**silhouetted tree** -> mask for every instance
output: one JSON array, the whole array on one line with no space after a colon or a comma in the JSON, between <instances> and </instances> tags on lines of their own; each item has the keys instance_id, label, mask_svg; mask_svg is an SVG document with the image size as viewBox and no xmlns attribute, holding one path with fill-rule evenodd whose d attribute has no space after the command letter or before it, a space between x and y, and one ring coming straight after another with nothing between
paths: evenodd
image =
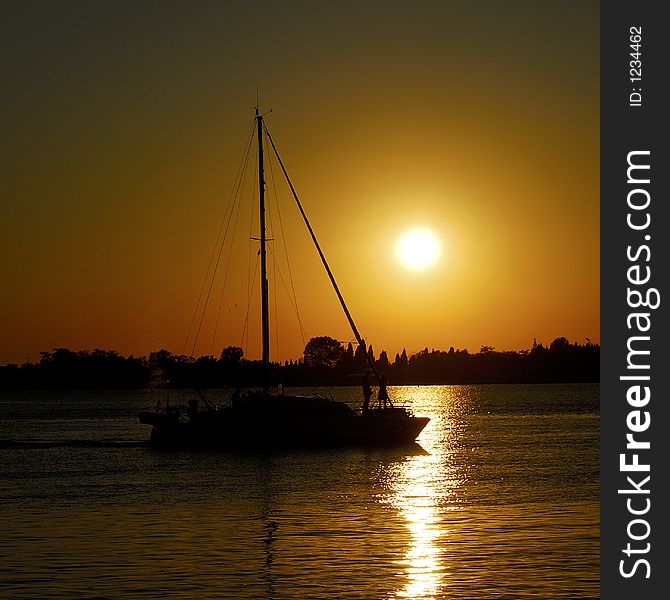
<instances>
[{"instance_id":1,"label":"silhouetted tree","mask_svg":"<svg viewBox=\"0 0 670 600\"><path fill-rule=\"evenodd\" d=\"M560 337L553 340L548 348L553 351L560 351L564 350L570 346L568 339L564 337Z\"/></svg>"},{"instance_id":2,"label":"silhouetted tree","mask_svg":"<svg viewBox=\"0 0 670 600\"><path fill-rule=\"evenodd\" d=\"M340 372L345 374L353 372L354 368L354 354L353 347L351 342L348 342L346 349L342 353L338 362L338 368Z\"/></svg>"},{"instance_id":3,"label":"silhouetted tree","mask_svg":"<svg viewBox=\"0 0 670 600\"><path fill-rule=\"evenodd\" d=\"M220 357L221 362L227 365L236 365L242 360L243 356L243 350L241 347L233 346L228 346L222 350Z\"/></svg>"},{"instance_id":4,"label":"silhouetted tree","mask_svg":"<svg viewBox=\"0 0 670 600\"><path fill-rule=\"evenodd\" d=\"M387 371L390 365L386 350L382 350L377 361L376 365L380 371L384 372Z\"/></svg>"},{"instance_id":5,"label":"silhouetted tree","mask_svg":"<svg viewBox=\"0 0 670 600\"><path fill-rule=\"evenodd\" d=\"M368 366L367 357L367 350L365 344L357 345L354 355L354 361L353 368L354 372L360 373L364 371Z\"/></svg>"},{"instance_id":6,"label":"silhouetted tree","mask_svg":"<svg viewBox=\"0 0 670 600\"><path fill-rule=\"evenodd\" d=\"M219 359L210 356L192 357L173 354L163 349L143 357L123 357L116 352L98 349L73 352L66 348L55 348L41 353L39 363L0 365L0 388L33 388L53 389L78 388L134 388L150 386L193 387L228 385L259 385L263 383L280 381L286 385L357 385L361 374L367 366L368 353L375 354L364 345L357 346L355 353L351 343L346 349L334 338L323 336L309 340L305 348L305 360L265 365L260 361L244 360L241 348L232 346L224 348ZM376 363L380 371L388 371L394 383L431 383L435 384L454 383L595 382L599 380L600 347L588 340L586 344L570 343L565 337L558 337L547 347L535 340L530 350L498 352L491 346L482 346L479 353L472 355L465 350L450 348L448 352L426 348L408 358L406 350L396 355L393 364L389 366L387 353L382 350Z\"/></svg>"},{"instance_id":7,"label":"silhouetted tree","mask_svg":"<svg viewBox=\"0 0 670 600\"><path fill-rule=\"evenodd\" d=\"M341 343L333 338L328 336L312 337L307 343L304 350L304 357L305 365L309 367L315 367L319 366L326 367L335 367L343 352L343 348Z\"/></svg>"}]
</instances>

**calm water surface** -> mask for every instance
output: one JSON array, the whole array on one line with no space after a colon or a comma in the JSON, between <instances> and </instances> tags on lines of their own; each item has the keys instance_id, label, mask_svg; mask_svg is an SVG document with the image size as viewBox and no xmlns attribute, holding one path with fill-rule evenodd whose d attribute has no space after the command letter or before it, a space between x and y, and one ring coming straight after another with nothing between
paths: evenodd
<instances>
[{"instance_id":1,"label":"calm water surface","mask_svg":"<svg viewBox=\"0 0 670 600\"><path fill-rule=\"evenodd\" d=\"M178 597L256 599L599 598L599 387L595 385L390 387L393 399L432 419L419 438L420 447L402 450L351 450L268 453L155 452L146 446L149 430L135 421L137 409L155 404L159 392L6 392L1 394L0 441L0 596L9 598ZM337 399L360 403L358 388L319 389Z\"/></svg>"}]
</instances>

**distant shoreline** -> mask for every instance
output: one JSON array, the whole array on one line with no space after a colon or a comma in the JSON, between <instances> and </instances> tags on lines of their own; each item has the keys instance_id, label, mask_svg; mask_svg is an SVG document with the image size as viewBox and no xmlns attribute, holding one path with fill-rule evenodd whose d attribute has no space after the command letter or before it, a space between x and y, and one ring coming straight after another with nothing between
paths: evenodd
<instances>
[{"instance_id":1,"label":"distant shoreline","mask_svg":"<svg viewBox=\"0 0 670 600\"><path fill-rule=\"evenodd\" d=\"M425 349L408 357L404 350L391 362L384 351L375 357L372 347L353 350L350 343L346 349L333 339L324 337L310 339L303 360L265 364L260 361L243 359L242 348L226 347L219 357L203 356L196 358L173 354L165 350L151 353L148 357L124 357L114 351L99 350L75 352L64 347L41 353L40 362L0 366L0 389L38 389L47 390L72 389L171 389L275 386L280 383L286 387L323 386L327 387L360 385L366 369L372 365L377 372L385 374L390 385L532 384L555 383L600 383L600 347L596 344L572 344L565 338L557 338L547 347L537 343L528 351L498 351L488 346L475 354L452 348L448 351Z\"/></svg>"}]
</instances>

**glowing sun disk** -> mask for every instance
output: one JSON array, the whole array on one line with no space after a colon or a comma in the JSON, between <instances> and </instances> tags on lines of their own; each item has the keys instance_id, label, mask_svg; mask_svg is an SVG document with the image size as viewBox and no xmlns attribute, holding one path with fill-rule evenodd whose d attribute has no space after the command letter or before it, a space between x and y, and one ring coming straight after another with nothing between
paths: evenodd
<instances>
[{"instance_id":1,"label":"glowing sun disk","mask_svg":"<svg viewBox=\"0 0 670 600\"><path fill-rule=\"evenodd\" d=\"M440 244L437 238L431 231L421 228L415 228L404 233L399 239L396 245L396 254L401 263L406 267L413 270L423 270L433 265L438 259L440 252Z\"/></svg>"}]
</instances>

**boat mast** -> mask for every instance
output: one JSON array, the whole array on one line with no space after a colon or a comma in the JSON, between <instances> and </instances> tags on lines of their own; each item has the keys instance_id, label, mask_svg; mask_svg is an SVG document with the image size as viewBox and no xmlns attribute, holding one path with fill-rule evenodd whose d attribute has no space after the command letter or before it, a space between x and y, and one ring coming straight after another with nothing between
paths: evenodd
<instances>
[{"instance_id":1,"label":"boat mast","mask_svg":"<svg viewBox=\"0 0 670 600\"><path fill-rule=\"evenodd\" d=\"M265 187L263 157L263 120L262 115L259 115L258 106L256 106L255 117L257 124L258 150L259 180L260 230L260 251L261 273L261 299L262 321L262 361L266 368L269 363L269 314L268 291L266 256L266 238L265 215L265 196L264 191Z\"/></svg>"}]
</instances>

